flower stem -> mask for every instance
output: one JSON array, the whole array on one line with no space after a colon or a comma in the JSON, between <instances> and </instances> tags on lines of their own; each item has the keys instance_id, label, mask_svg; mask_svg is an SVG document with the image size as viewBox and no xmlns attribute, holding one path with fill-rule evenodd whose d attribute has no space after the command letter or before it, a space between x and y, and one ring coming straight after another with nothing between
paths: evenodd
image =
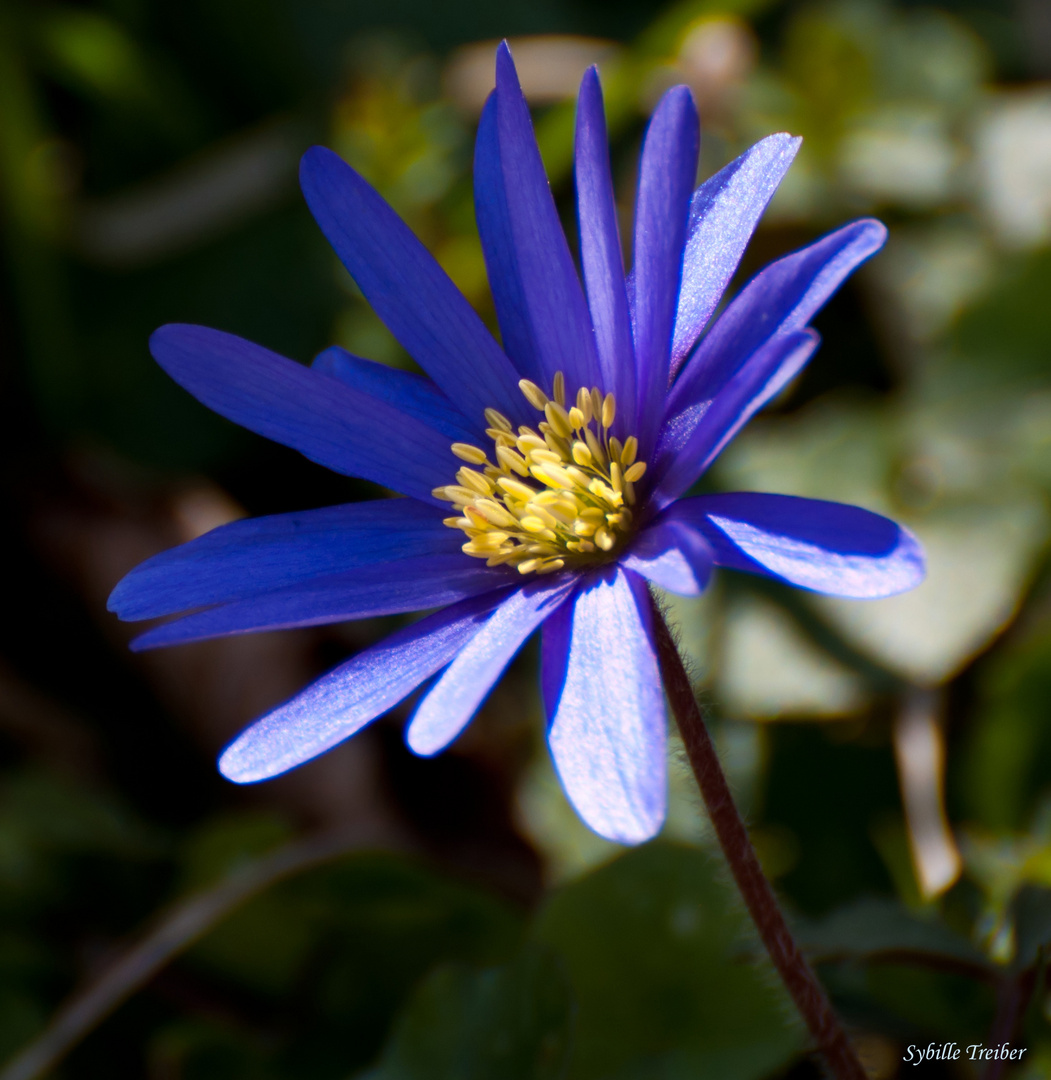
<instances>
[{"instance_id":1,"label":"flower stem","mask_svg":"<svg viewBox=\"0 0 1051 1080\"><path fill-rule=\"evenodd\" d=\"M771 886L761 868L745 826L736 807L714 747L693 694L692 686L659 604L652 602L657 648L666 691L714 830L736 883L767 950L821 1054L837 1080L866 1080L865 1072L822 985L791 934Z\"/></svg>"}]
</instances>

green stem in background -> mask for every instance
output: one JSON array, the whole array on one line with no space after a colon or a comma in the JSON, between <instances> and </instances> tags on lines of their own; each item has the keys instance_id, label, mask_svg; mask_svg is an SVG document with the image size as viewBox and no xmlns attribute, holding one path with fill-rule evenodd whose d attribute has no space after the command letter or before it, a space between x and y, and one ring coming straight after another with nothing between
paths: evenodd
<instances>
[{"instance_id":1,"label":"green stem in background","mask_svg":"<svg viewBox=\"0 0 1051 1080\"><path fill-rule=\"evenodd\" d=\"M656 601L652 603L656 642L665 688L716 836L759 935L822 1056L837 1080L866 1080L865 1072L822 985L791 934L770 883L764 875L732 795L693 693L693 688L666 621Z\"/></svg>"},{"instance_id":2,"label":"green stem in background","mask_svg":"<svg viewBox=\"0 0 1051 1080\"><path fill-rule=\"evenodd\" d=\"M157 924L94 981L72 997L37 1038L5 1065L0 1073L0 1080L34 1080L52 1071L61 1059L101 1022L175 958L248 900L280 881L383 841L359 830L339 830L302 838L240 867L212 887L191 896L169 910Z\"/></svg>"}]
</instances>

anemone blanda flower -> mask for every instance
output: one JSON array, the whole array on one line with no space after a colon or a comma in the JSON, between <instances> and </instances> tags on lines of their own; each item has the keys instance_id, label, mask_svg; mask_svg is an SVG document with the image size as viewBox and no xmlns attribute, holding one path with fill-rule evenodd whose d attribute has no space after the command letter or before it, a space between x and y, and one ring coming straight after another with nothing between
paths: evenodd
<instances>
[{"instance_id":1,"label":"anemone blanda flower","mask_svg":"<svg viewBox=\"0 0 1051 1080\"><path fill-rule=\"evenodd\" d=\"M117 586L109 603L124 620L192 612L140 635L134 647L145 648L238 633L438 609L356 655L241 733L220 758L220 771L236 783L264 780L315 757L358 731L436 675L409 721L405 737L415 753L433 755L458 736L525 640L543 624L541 680L551 754L570 801L591 828L610 839L637 843L657 833L666 811L665 715L646 582L680 593L699 594L715 565L766 575L817 592L861 599L910 589L923 577L923 555L913 536L890 520L856 507L780 495L737 493L682 497L742 425L801 370L819 342L807 323L850 272L882 246L886 229L873 219L854 222L767 267L708 325L763 210L798 150L799 140L782 133L765 138L694 191L700 136L695 106L685 86L669 90L651 118L642 150L634 228L634 270L625 277L612 186L600 85L593 68L583 78L578 105L575 160L583 288L556 212L510 54L500 46L495 86L480 120L475 155L475 207L504 348L412 233L375 191L334 153L316 146L301 161L302 192L320 227L371 305L430 378L397 371L331 347L308 368L220 330L184 325L163 326L151 338L152 355L175 380L215 411L340 472L377 482L406 496L235 522L142 563Z\"/></svg>"}]
</instances>

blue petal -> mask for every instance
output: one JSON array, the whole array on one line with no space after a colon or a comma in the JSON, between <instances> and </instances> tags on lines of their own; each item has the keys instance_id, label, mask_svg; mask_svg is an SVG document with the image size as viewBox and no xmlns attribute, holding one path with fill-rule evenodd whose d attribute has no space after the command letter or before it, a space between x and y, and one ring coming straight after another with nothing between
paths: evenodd
<instances>
[{"instance_id":1,"label":"blue petal","mask_svg":"<svg viewBox=\"0 0 1051 1080\"><path fill-rule=\"evenodd\" d=\"M638 394L635 426L643 459L651 452L670 378L670 353L677 306L690 201L696 177L699 142L698 117L690 90L682 85L667 92L651 118L642 151L635 221L634 264L635 314L634 325Z\"/></svg>"},{"instance_id":2,"label":"blue petal","mask_svg":"<svg viewBox=\"0 0 1051 1080\"><path fill-rule=\"evenodd\" d=\"M475 197L477 217L498 315L508 352L520 370L549 391L556 371L562 370L572 393L578 385L597 385L600 375L590 319L579 280L554 203L535 139L530 115L506 43L497 50L495 104L488 105L480 123L476 153Z\"/></svg>"},{"instance_id":3,"label":"blue petal","mask_svg":"<svg viewBox=\"0 0 1051 1080\"><path fill-rule=\"evenodd\" d=\"M152 618L277 590L310 579L376 563L429 554L451 554L459 549L463 534L442 524L443 511L410 499L383 499L374 501L237 521L148 559L125 576L110 596L109 609L125 620Z\"/></svg>"},{"instance_id":4,"label":"blue petal","mask_svg":"<svg viewBox=\"0 0 1051 1080\"><path fill-rule=\"evenodd\" d=\"M762 574L811 591L849 598L870 599L902 593L918 585L925 575L925 558L919 542L907 529L884 517L851 505L782 495L749 493L728 493L680 500L667 514L702 531L714 550L716 565Z\"/></svg>"},{"instance_id":5,"label":"blue petal","mask_svg":"<svg viewBox=\"0 0 1051 1080\"><path fill-rule=\"evenodd\" d=\"M378 562L347 572L314 578L300 584L201 611L151 629L132 642L132 648L138 650L248 632L309 626L420 610L441 606L507 584L512 574L503 567L491 568L458 552L451 554L416 557Z\"/></svg>"},{"instance_id":6,"label":"blue petal","mask_svg":"<svg viewBox=\"0 0 1051 1080\"><path fill-rule=\"evenodd\" d=\"M662 588L683 595L699 595L707 585L711 575L714 557L710 545L698 531L675 519L661 519L643 531L620 562L622 566L641 575Z\"/></svg>"},{"instance_id":7,"label":"blue petal","mask_svg":"<svg viewBox=\"0 0 1051 1080\"><path fill-rule=\"evenodd\" d=\"M856 267L876 253L886 240L886 228L879 222L868 218L849 224L803 249L774 262L755 276L720 316L684 365L671 391L665 416L671 418L702 401L711 400L747 358L775 334L802 329Z\"/></svg>"},{"instance_id":8,"label":"blue petal","mask_svg":"<svg viewBox=\"0 0 1051 1080\"><path fill-rule=\"evenodd\" d=\"M476 135L473 175L475 214L483 250L491 292L505 350L520 374L541 385L550 382L535 339L516 254L499 147L496 92L490 94L482 111Z\"/></svg>"},{"instance_id":9,"label":"blue petal","mask_svg":"<svg viewBox=\"0 0 1051 1080\"><path fill-rule=\"evenodd\" d=\"M300 179L304 196L317 222L363 294L400 343L468 418L481 418L487 406L497 408L514 417L522 408L514 368L464 297L407 226L376 191L336 154L322 147L312 147L301 160Z\"/></svg>"},{"instance_id":10,"label":"blue petal","mask_svg":"<svg viewBox=\"0 0 1051 1080\"><path fill-rule=\"evenodd\" d=\"M562 602L575 585L575 581L569 574L556 581L539 579L516 591L495 610L483 627L459 653L437 682L422 699L406 733L406 742L415 753L427 756L437 753L455 739L474 715L513 657L531 634Z\"/></svg>"},{"instance_id":11,"label":"blue petal","mask_svg":"<svg viewBox=\"0 0 1051 1080\"><path fill-rule=\"evenodd\" d=\"M238 783L250 783L274 777L327 751L393 707L426 679L446 665L476 634L494 607L507 595L505 591L477 596L433 614L397 632L328 673L296 697L255 722L232 742L219 759L219 769L226 778Z\"/></svg>"},{"instance_id":12,"label":"blue petal","mask_svg":"<svg viewBox=\"0 0 1051 1080\"><path fill-rule=\"evenodd\" d=\"M720 390L712 401L698 402L669 422L663 430L653 477L655 505L662 506L687 490L757 411L780 392L803 368L819 344L819 336L812 329L774 336L754 352Z\"/></svg>"},{"instance_id":13,"label":"blue petal","mask_svg":"<svg viewBox=\"0 0 1051 1080\"><path fill-rule=\"evenodd\" d=\"M666 810L666 730L663 693L652 638L651 614L645 586L637 576L616 568L594 576L582 586L573 603L563 605L545 624L543 639L544 695L550 723L548 738L555 766L568 797L582 819L601 836L624 843L641 843L659 832Z\"/></svg>"},{"instance_id":14,"label":"blue petal","mask_svg":"<svg viewBox=\"0 0 1051 1080\"><path fill-rule=\"evenodd\" d=\"M578 100L576 126L575 168L581 255L589 309L594 329L603 391L615 393L619 410L628 428L635 413L635 361L625 282L624 267L612 181L602 92L596 69L592 67L584 74Z\"/></svg>"},{"instance_id":15,"label":"blue petal","mask_svg":"<svg viewBox=\"0 0 1051 1080\"><path fill-rule=\"evenodd\" d=\"M431 380L420 375L356 356L337 346L331 346L320 353L311 364L312 368L336 378L355 389L393 406L439 431L451 441L485 440L485 419L465 417Z\"/></svg>"},{"instance_id":16,"label":"blue petal","mask_svg":"<svg viewBox=\"0 0 1051 1080\"><path fill-rule=\"evenodd\" d=\"M233 335L204 327L170 324L156 330L149 341L152 355L173 379L211 409L246 428L288 446L335 471L367 479L433 504L432 489L451 482L459 464L445 435L388 404L354 390L343 383Z\"/></svg>"},{"instance_id":17,"label":"blue petal","mask_svg":"<svg viewBox=\"0 0 1051 1080\"><path fill-rule=\"evenodd\" d=\"M691 202L681 285L672 346L672 374L676 372L715 310L739 263L744 250L761 216L796 155L802 139L781 133L763 139L706 181L694 194Z\"/></svg>"}]
</instances>

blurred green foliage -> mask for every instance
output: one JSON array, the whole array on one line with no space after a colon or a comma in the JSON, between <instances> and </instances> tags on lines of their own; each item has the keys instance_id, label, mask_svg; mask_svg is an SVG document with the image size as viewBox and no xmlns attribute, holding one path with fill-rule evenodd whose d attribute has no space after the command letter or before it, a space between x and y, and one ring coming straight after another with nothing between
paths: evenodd
<instances>
[{"instance_id":1,"label":"blurred green foliage","mask_svg":"<svg viewBox=\"0 0 1051 1080\"><path fill-rule=\"evenodd\" d=\"M1014 1076L1051 1076L1047 959L1051 938L1051 379L1051 172L1051 71L1034 5L975 1L925 6L887 0L683 0L658 7L592 0L418 2L88 0L80 5L0 0L0 421L4 563L10 577L0 652L0 1057L13 1056L181 896L210 893L279 850L296 850L303 827L344 821L349 790L360 819L382 818L387 841L280 880L226 914L72 1049L61 1075L186 1080L629 1080L814 1076L803 1036L734 896L678 750L672 749L672 807L664 839L627 854L587 834L566 806L542 748L532 655L516 664L465 738L445 757L421 764L397 748L399 714L376 726L362 760L246 794L214 781L210 757L250 689L275 699L387 628L387 623L277 640L273 652L181 652L132 668L100 601L122 569L226 514L271 512L360 498L369 487L331 475L216 418L173 386L148 359L147 336L163 321L202 321L305 361L333 341L385 363L412 365L330 254L295 190L297 156L315 140L334 146L391 200L490 324L494 323L472 209L471 143L498 35L547 73L530 81L539 141L572 242L572 89L592 59L602 68L618 196L627 221L644 119L665 87L687 81L701 106L705 176L771 130L802 133L805 145L755 238L738 279L853 215L876 213L891 226L888 246L817 318L824 345L806 374L726 452L705 484L841 499L892 514L914 529L929 550L930 579L912 595L864 604L821 600L727 574L701 598L672 607L723 757L767 867L877 1080L898 1075L909 1043L988 1041L994 1020L1030 1051ZM265 682L279 655L295 656L289 685ZM937 749L917 773L916 732ZM930 1063L929 1076L976 1076Z\"/></svg>"}]
</instances>

